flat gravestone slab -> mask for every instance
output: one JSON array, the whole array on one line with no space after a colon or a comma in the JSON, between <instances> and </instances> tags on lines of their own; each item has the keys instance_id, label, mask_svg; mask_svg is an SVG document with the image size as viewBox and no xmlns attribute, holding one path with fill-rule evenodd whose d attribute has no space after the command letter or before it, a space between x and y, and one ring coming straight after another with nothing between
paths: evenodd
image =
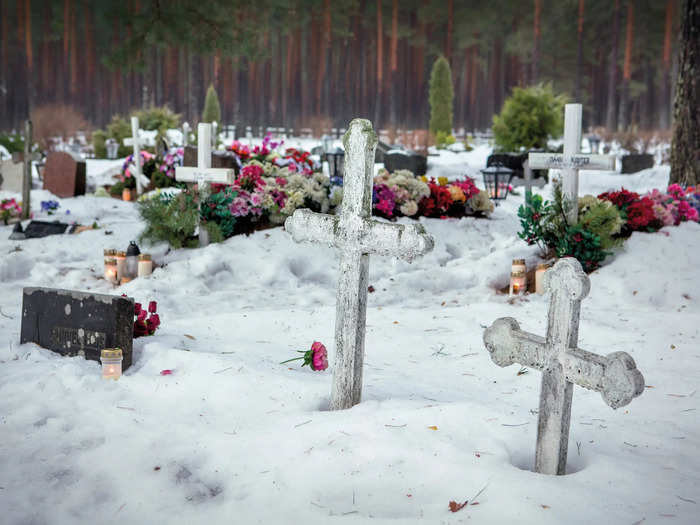
<instances>
[{"instance_id":1,"label":"flat gravestone slab","mask_svg":"<svg viewBox=\"0 0 700 525\"><path fill-rule=\"evenodd\" d=\"M76 196L85 194L86 184L86 162L66 152L49 152L44 170L44 188L54 194L63 198Z\"/></svg>"},{"instance_id":2,"label":"flat gravestone slab","mask_svg":"<svg viewBox=\"0 0 700 525\"><path fill-rule=\"evenodd\" d=\"M240 169L236 156L233 152L212 151L211 156L211 168L218 168L233 169L236 175L238 174ZM193 146L185 146L184 151L183 166L188 167L196 167L198 159L197 156L197 147Z\"/></svg>"},{"instance_id":3,"label":"flat gravestone slab","mask_svg":"<svg viewBox=\"0 0 700 525\"><path fill-rule=\"evenodd\" d=\"M21 334L20 343L32 342L65 356L82 356L87 359L99 362L101 349L118 347L122 349L123 355L122 367L125 371L132 363L132 353L134 310L134 300L126 297L47 288L27 287L23 291Z\"/></svg>"},{"instance_id":4,"label":"flat gravestone slab","mask_svg":"<svg viewBox=\"0 0 700 525\"><path fill-rule=\"evenodd\" d=\"M0 161L0 190L17 193L22 192L22 187L24 172L24 166L23 162L15 162L11 159Z\"/></svg>"},{"instance_id":5,"label":"flat gravestone slab","mask_svg":"<svg viewBox=\"0 0 700 525\"><path fill-rule=\"evenodd\" d=\"M51 222L47 221L40 221L32 220L26 227L24 232L25 234L25 238L40 238L52 235L60 235L65 233L73 228L71 225L54 221Z\"/></svg>"},{"instance_id":6,"label":"flat gravestone slab","mask_svg":"<svg viewBox=\"0 0 700 525\"><path fill-rule=\"evenodd\" d=\"M631 154L622 156L621 161L621 174L630 174L654 167L654 156L651 154Z\"/></svg>"}]
</instances>

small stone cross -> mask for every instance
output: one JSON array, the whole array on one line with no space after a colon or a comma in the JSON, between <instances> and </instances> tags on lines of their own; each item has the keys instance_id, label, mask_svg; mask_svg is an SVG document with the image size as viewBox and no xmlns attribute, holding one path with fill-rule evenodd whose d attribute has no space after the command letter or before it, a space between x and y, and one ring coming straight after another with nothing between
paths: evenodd
<instances>
[{"instance_id":1,"label":"small stone cross","mask_svg":"<svg viewBox=\"0 0 700 525\"><path fill-rule=\"evenodd\" d=\"M199 206L209 197L210 187L210 183L232 184L235 179L235 175L234 170L221 168L211 168L211 124L207 123L199 123L198 128L198 146L197 151L198 159L198 163L197 167L188 167L176 166L175 180L181 182L196 183L198 188L199 202ZM198 223L200 246L205 246L209 244L209 239L207 230Z\"/></svg>"},{"instance_id":2,"label":"small stone cross","mask_svg":"<svg viewBox=\"0 0 700 525\"><path fill-rule=\"evenodd\" d=\"M565 104L564 139L563 154L553 153L529 153L529 169L562 169L562 192L565 203L564 207L569 224L573 225L577 223L578 207L578 170L613 170L615 166L615 157L607 155L580 154L582 111L582 104Z\"/></svg>"},{"instance_id":3,"label":"small stone cross","mask_svg":"<svg viewBox=\"0 0 700 525\"><path fill-rule=\"evenodd\" d=\"M123 140L124 146L133 146L133 158L135 169L134 175L136 182L137 194L141 194L142 190L141 173L142 173L141 158L140 154L142 142L139 133L139 124L138 117L132 115L131 120L132 137L126 138Z\"/></svg>"},{"instance_id":4,"label":"small stone cross","mask_svg":"<svg viewBox=\"0 0 700 525\"><path fill-rule=\"evenodd\" d=\"M377 138L370 121L362 119L353 119L343 140L346 153L343 204L338 216L315 213L305 209L297 210L285 223L285 228L296 242L309 241L328 244L338 249L340 253L339 276L336 304L334 375L330 403L330 410L349 408L361 401L368 281L369 253L398 257L410 262L416 257L432 250L434 243L433 238L426 233L422 225L400 225L384 223L371 219L374 156Z\"/></svg>"},{"instance_id":5,"label":"small stone cross","mask_svg":"<svg viewBox=\"0 0 700 525\"><path fill-rule=\"evenodd\" d=\"M522 331L515 319L507 317L496 320L484 333L484 343L494 362L502 367L516 363L542 371L535 467L537 473L565 475L573 385L601 392L604 402L615 409L626 405L643 392L645 383L632 357L625 352L613 352L604 357L577 348L580 308L581 301L589 293L590 281L575 258L563 258L544 274L544 286L551 294L546 338Z\"/></svg>"}]
</instances>

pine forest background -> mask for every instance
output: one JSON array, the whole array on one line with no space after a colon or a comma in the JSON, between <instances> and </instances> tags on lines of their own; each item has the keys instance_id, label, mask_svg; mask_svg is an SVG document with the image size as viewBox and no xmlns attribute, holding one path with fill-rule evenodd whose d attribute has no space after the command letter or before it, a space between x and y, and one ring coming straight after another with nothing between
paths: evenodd
<instances>
[{"instance_id":1,"label":"pine forest background","mask_svg":"<svg viewBox=\"0 0 700 525\"><path fill-rule=\"evenodd\" d=\"M610 129L667 129L670 124L673 79L676 71L678 0L310 0L260 0L253 2L234 0L1 0L0 130L18 129L33 109L51 103L76 108L92 126L104 126L114 114L126 115L135 108L166 104L191 123L199 121L207 87L212 83L219 94L223 124L290 127L344 127L351 118L364 115L381 128L428 128L428 81L432 64L439 55L445 55L451 64L455 95L454 125L469 130L486 129L512 87L550 81L555 89L584 104L585 126L606 126Z\"/></svg>"}]
</instances>

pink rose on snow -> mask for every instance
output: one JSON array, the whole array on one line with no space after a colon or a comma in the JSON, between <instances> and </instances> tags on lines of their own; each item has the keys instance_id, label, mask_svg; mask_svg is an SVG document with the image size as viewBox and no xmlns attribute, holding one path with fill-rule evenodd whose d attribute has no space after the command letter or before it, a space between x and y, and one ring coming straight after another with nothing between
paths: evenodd
<instances>
[{"instance_id":1,"label":"pink rose on snow","mask_svg":"<svg viewBox=\"0 0 700 525\"><path fill-rule=\"evenodd\" d=\"M312 355L311 368L314 370L326 370L328 367L327 352L325 347L322 343L315 341L311 347Z\"/></svg>"},{"instance_id":2,"label":"pink rose on snow","mask_svg":"<svg viewBox=\"0 0 700 525\"><path fill-rule=\"evenodd\" d=\"M317 371L322 371L328 368L327 352L325 346L320 342L314 341L310 350L305 351L303 350L296 352L304 354L303 356L294 358L281 362L280 364L287 363L296 360L304 360L302 367L308 365L309 365L312 370Z\"/></svg>"}]
</instances>

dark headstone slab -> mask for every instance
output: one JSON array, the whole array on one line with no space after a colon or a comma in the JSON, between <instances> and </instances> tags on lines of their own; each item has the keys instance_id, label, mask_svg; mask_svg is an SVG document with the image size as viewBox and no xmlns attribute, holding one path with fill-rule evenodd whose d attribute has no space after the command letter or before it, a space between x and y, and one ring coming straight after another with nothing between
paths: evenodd
<instances>
[{"instance_id":1,"label":"dark headstone slab","mask_svg":"<svg viewBox=\"0 0 700 525\"><path fill-rule=\"evenodd\" d=\"M391 173L395 171L405 169L411 171L414 175L419 176L425 175L427 171L427 157L409 150L390 150L384 154L384 167Z\"/></svg>"},{"instance_id":2,"label":"dark headstone slab","mask_svg":"<svg viewBox=\"0 0 700 525\"><path fill-rule=\"evenodd\" d=\"M375 152L375 163L384 163L386 153L394 148L388 144L380 140L379 139Z\"/></svg>"},{"instance_id":3,"label":"dark headstone slab","mask_svg":"<svg viewBox=\"0 0 700 525\"><path fill-rule=\"evenodd\" d=\"M211 168L222 168L233 169L236 174L241 170L236 156L233 152L227 151L212 151ZM194 146L185 146L184 151L183 166L188 167L197 167L197 148Z\"/></svg>"},{"instance_id":4,"label":"dark headstone slab","mask_svg":"<svg viewBox=\"0 0 700 525\"><path fill-rule=\"evenodd\" d=\"M49 152L44 170L44 189L48 190L55 195L63 198L76 196L85 194L86 184L86 163L78 157L68 152Z\"/></svg>"},{"instance_id":5,"label":"dark headstone slab","mask_svg":"<svg viewBox=\"0 0 700 525\"><path fill-rule=\"evenodd\" d=\"M494 153L488 156L486 167L501 165L513 170L515 179L516 178L524 179L524 171L523 164L528 158L529 152L538 152L542 150L533 150L523 153ZM532 170L532 178L534 179L545 176L548 170Z\"/></svg>"},{"instance_id":6,"label":"dark headstone slab","mask_svg":"<svg viewBox=\"0 0 700 525\"><path fill-rule=\"evenodd\" d=\"M32 342L65 356L82 356L90 360L99 361L101 349L118 347L122 349L123 355L122 369L126 370L132 363L132 353L134 310L134 300L127 297L88 293L68 290L29 287L23 289L23 297L21 331L21 343Z\"/></svg>"},{"instance_id":7,"label":"dark headstone slab","mask_svg":"<svg viewBox=\"0 0 700 525\"><path fill-rule=\"evenodd\" d=\"M70 233L74 226L71 225L54 221L53 222L32 220L26 227L24 233L26 238L40 238L52 235L60 235L67 232Z\"/></svg>"},{"instance_id":8,"label":"dark headstone slab","mask_svg":"<svg viewBox=\"0 0 700 525\"><path fill-rule=\"evenodd\" d=\"M622 156L621 163L621 174L628 174L635 173L646 169L653 168L654 164L654 157L650 154L631 154Z\"/></svg>"}]
</instances>

